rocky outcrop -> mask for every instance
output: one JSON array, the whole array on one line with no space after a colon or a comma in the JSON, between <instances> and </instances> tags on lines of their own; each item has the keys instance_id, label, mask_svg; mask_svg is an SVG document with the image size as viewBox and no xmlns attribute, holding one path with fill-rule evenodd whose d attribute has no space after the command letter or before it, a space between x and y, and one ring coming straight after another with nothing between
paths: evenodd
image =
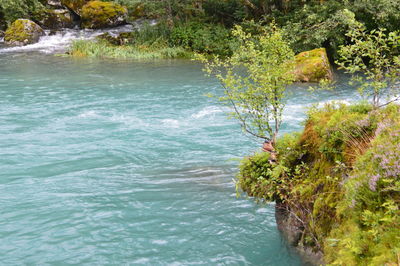
<instances>
[{"instance_id":1,"label":"rocky outcrop","mask_svg":"<svg viewBox=\"0 0 400 266\"><path fill-rule=\"evenodd\" d=\"M66 7L77 15L81 16L82 7L89 2L87 1L89 0L61 0L61 4Z\"/></svg>"},{"instance_id":2,"label":"rocky outcrop","mask_svg":"<svg viewBox=\"0 0 400 266\"><path fill-rule=\"evenodd\" d=\"M333 74L327 55L325 48L319 48L312 50L303 52L295 56L295 70L294 72L296 81L305 82L318 82L322 80L333 80Z\"/></svg>"},{"instance_id":3,"label":"rocky outcrop","mask_svg":"<svg viewBox=\"0 0 400 266\"><path fill-rule=\"evenodd\" d=\"M115 3L109 2L95 1L91 1L82 7L81 13L81 17L82 21L81 26L84 28L89 28L93 29L100 28L112 27L124 24L126 23L127 13L126 7L120 5Z\"/></svg>"},{"instance_id":4,"label":"rocky outcrop","mask_svg":"<svg viewBox=\"0 0 400 266\"><path fill-rule=\"evenodd\" d=\"M75 24L74 21L72 14L67 10L65 9L58 9L50 10L50 9L43 12L42 18L38 23L47 29L52 29L69 28L73 28Z\"/></svg>"},{"instance_id":5,"label":"rocky outcrop","mask_svg":"<svg viewBox=\"0 0 400 266\"><path fill-rule=\"evenodd\" d=\"M303 261L306 265L325 265L323 258L323 253L319 251L315 251L310 247L305 246L300 244L303 236L303 231L304 229L294 215L289 212L287 206L283 203L276 203L275 212L275 216L277 224L278 229L281 233L286 241L287 241L288 245L294 248L300 256Z\"/></svg>"},{"instance_id":6,"label":"rocky outcrop","mask_svg":"<svg viewBox=\"0 0 400 266\"><path fill-rule=\"evenodd\" d=\"M26 19L18 19L9 27L5 33L4 39L7 44L21 46L38 42L40 37L44 35L44 32L42 28L34 22L30 20Z\"/></svg>"}]
</instances>

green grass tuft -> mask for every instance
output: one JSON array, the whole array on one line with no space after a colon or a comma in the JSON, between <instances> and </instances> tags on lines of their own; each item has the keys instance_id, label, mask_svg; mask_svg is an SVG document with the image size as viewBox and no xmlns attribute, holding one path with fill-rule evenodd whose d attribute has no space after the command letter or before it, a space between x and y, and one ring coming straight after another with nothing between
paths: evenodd
<instances>
[{"instance_id":1,"label":"green grass tuft","mask_svg":"<svg viewBox=\"0 0 400 266\"><path fill-rule=\"evenodd\" d=\"M88 40L79 40L73 42L70 48L68 53L73 56L80 57L112 58L127 59L143 60L162 59L185 58L191 58L191 53L184 49L180 47L156 46L148 46L144 45L138 46L130 45L118 46L112 45L104 41L100 40L96 41Z\"/></svg>"}]
</instances>

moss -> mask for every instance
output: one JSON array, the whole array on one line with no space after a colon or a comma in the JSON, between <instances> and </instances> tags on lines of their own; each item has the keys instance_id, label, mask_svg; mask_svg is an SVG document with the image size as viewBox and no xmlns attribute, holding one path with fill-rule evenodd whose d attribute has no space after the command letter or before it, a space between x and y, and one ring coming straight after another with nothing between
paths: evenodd
<instances>
[{"instance_id":1,"label":"moss","mask_svg":"<svg viewBox=\"0 0 400 266\"><path fill-rule=\"evenodd\" d=\"M300 134L286 136L278 140L277 148L279 153L278 164L272 165L258 157L250 162L248 158L243 160L238 177L238 184L250 195L269 200L276 200L292 219L294 227L301 233L295 245L308 247L324 253L326 263L337 265L396 265L400 256L400 156L400 105L391 105L374 111L371 106L363 103L350 106L332 103L318 109L310 109L304 131Z\"/></svg>"},{"instance_id":2,"label":"moss","mask_svg":"<svg viewBox=\"0 0 400 266\"><path fill-rule=\"evenodd\" d=\"M126 7L120 5L115 3L109 2L95 1L91 1L82 7L81 18L82 16L82 26L85 28L100 28L114 26L125 23L126 15L127 15L127 11Z\"/></svg>"},{"instance_id":3,"label":"moss","mask_svg":"<svg viewBox=\"0 0 400 266\"><path fill-rule=\"evenodd\" d=\"M77 15L81 15L81 11L83 6L89 1L87 0L61 0L61 4L63 5L77 14Z\"/></svg>"},{"instance_id":4,"label":"moss","mask_svg":"<svg viewBox=\"0 0 400 266\"><path fill-rule=\"evenodd\" d=\"M45 28L50 29L69 28L73 28L74 24L71 14L66 10L62 11L58 11L50 9L44 9L46 10L42 10L38 16L41 19L37 22Z\"/></svg>"},{"instance_id":5,"label":"moss","mask_svg":"<svg viewBox=\"0 0 400 266\"><path fill-rule=\"evenodd\" d=\"M25 19L20 19L12 23L5 33L4 39L7 43L17 45L24 45L34 43L38 41L40 36L44 35L44 31L37 24L32 21Z\"/></svg>"},{"instance_id":6,"label":"moss","mask_svg":"<svg viewBox=\"0 0 400 266\"><path fill-rule=\"evenodd\" d=\"M309 82L318 82L324 79L332 80L332 72L331 68L326 52L325 48L319 48L309 51L303 52L295 56L295 64L296 62L295 72L296 80L300 81Z\"/></svg>"}]
</instances>

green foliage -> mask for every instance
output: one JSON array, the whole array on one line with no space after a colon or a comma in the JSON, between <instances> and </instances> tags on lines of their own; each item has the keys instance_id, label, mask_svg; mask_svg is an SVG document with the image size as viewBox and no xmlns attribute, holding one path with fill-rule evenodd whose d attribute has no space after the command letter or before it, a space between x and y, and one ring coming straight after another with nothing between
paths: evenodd
<instances>
[{"instance_id":1,"label":"green foliage","mask_svg":"<svg viewBox=\"0 0 400 266\"><path fill-rule=\"evenodd\" d=\"M341 265L347 261L354 265L362 264L371 265L395 264L400 254L400 241L399 237L400 221L400 211L399 207L400 199L400 157L398 151L400 147L400 129L399 106L392 105L379 113L379 125L375 133L376 137L371 141L370 148L362 155L357 158L353 169L349 174L349 178L344 187L346 194L344 201L338 206L338 215L345 226L339 227L332 231L326 242L327 257L329 261L336 265ZM335 239L334 245L330 239Z\"/></svg>"},{"instance_id":2,"label":"green foliage","mask_svg":"<svg viewBox=\"0 0 400 266\"><path fill-rule=\"evenodd\" d=\"M240 0L227 0L223 1L217 0L209 0L204 2L203 7L206 16L208 20L210 20L214 22L221 23L228 26L232 26L241 22L249 17L247 11L245 7Z\"/></svg>"},{"instance_id":3,"label":"green foliage","mask_svg":"<svg viewBox=\"0 0 400 266\"><path fill-rule=\"evenodd\" d=\"M13 22L17 19L24 18L30 18L34 20L38 20L39 18L40 11L43 11L45 8L41 1L37 0L2 0L0 3L0 9L4 10L2 11L4 15L5 21L9 24Z\"/></svg>"},{"instance_id":4,"label":"green foliage","mask_svg":"<svg viewBox=\"0 0 400 266\"><path fill-rule=\"evenodd\" d=\"M191 22L183 24L177 25L171 30L171 34L169 38L169 43L174 46L180 46L198 53L213 54L215 55L228 56L232 54L233 39L231 35L229 30L222 26L218 24L213 25L196 22Z\"/></svg>"},{"instance_id":5,"label":"green foliage","mask_svg":"<svg viewBox=\"0 0 400 266\"><path fill-rule=\"evenodd\" d=\"M322 251L328 264L337 265L397 265L400 252L400 156L398 152L400 148L400 106L392 105L376 110L369 104L364 102L350 106L335 103L311 109L303 132L286 135L278 140L276 147L279 153L277 164L271 164L262 154L247 158L242 161L237 183L247 193L265 200L275 200L286 206L289 215L295 217L296 225L302 232L298 245L304 245Z\"/></svg>"},{"instance_id":6,"label":"green foliage","mask_svg":"<svg viewBox=\"0 0 400 266\"><path fill-rule=\"evenodd\" d=\"M272 201L277 199L277 192L278 182L280 182L279 176L274 175L272 166L269 162L270 154L266 152L258 153L250 157L245 157L242 161L240 165L240 169L239 173L237 177L237 185L244 191L249 195L255 197L268 201Z\"/></svg>"},{"instance_id":7,"label":"green foliage","mask_svg":"<svg viewBox=\"0 0 400 266\"><path fill-rule=\"evenodd\" d=\"M400 14L400 1L384 0L354 0L351 4L352 10L356 15L357 20L361 22L370 30L381 28L385 28L390 31L394 31L399 30Z\"/></svg>"},{"instance_id":8,"label":"green foliage","mask_svg":"<svg viewBox=\"0 0 400 266\"><path fill-rule=\"evenodd\" d=\"M349 27L355 23L355 15L347 9L345 9L339 1L328 1L322 5L306 5L294 12L280 18L279 19L284 26L283 27L285 34L296 52L301 52L305 50L309 50L321 47L327 47L331 55L335 57L336 55L336 51L340 45L344 44L346 40L345 35Z\"/></svg>"},{"instance_id":9,"label":"green foliage","mask_svg":"<svg viewBox=\"0 0 400 266\"><path fill-rule=\"evenodd\" d=\"M254 36L250 33L244 32L240 26L236 26L232 33L239 40L239 48L233 52L233 54L225 60L216 58L210 63L203 55L198 58L205 63L205 72L218 78L224 88L224 96L219 99L224 104L233 109L230 115L238 120L245 132L257 137L267 139L271 139L274 144L282 121L282 112L285 105L286 91L286 87L293 82L293 66L294 54L282 37L280 30L272 24L270 28L264 30L264 34Z\"/></svg>"},{"instance_id":10,"label":"green foliage","mask_svg":"<svg viewBox=\"0 0 400 266\"><path fill-rule=\"evenodd\" d=\"M384 94L389 98L393 96L400 98L399 93L399 89L397 83L400 79L399 73L400 71L400 34L396 32L387 33L385 29L374 30L368 32L360 25L351 29L347 34L351 41L351 43L345 46L342 46L339 52L341 59L336 63L348 73L352 74L352 83L357 84L361 95L369 96L373 96L372 104L377 108L380 104L380 100Z\"/></svg>"},{"instance_id":11,"label":"green foliage","mask_svg":"<svg viewBox=\"0 0 400 266\"><path fill-rule=\"evenodd\" d=\"M358 152L362 152L365 144L369 143L370 136L371 136L376 127L376 118L368 112L371 111L371 105L363 103L352 106L348 106L341 104L332 103L324 106L323 109L311 109L309 113L309 118L313 125L313 130L319 135L319 144L315 148L324 156L325 160L329 160L330 162L343 161L351 162Z\"/></svg>"},{"instance_id":12,"label":"green foliage","mask_svg":"<svg viewBox=\"0 0 400 266\"><path fill-rule=\"evenodd\" d=\"M164 49L168 47L172 50L188 51L187 54L193 52L207 54L226 56L232 53L231 47L235 46L234 40L228 30L221 26L213 26L209 24L204 24L193 22L177 25L171 29L166 23L161 22L155 25L144 24L140 30L128 33L123 33L116 37L105 34L99 37L114 45L122 45L126 46L125 48L114 46L109 46L119 50L136 48L143 49L149 49L155 52L157 48Z\"/></svg>"},{"instance_id":13,"label":"green foliage","mask_svg":"<svg viewBox=\"0 0 400 266\"><path fill-rule=\"evenodd\" d=\"M173 48L165 46L164 47L156 46L158 47L150 46L116 46L112 45L105 41L91 41L81 40L73 42L73 43L68 53L76 57L88 57L111 58L129 59L144 60L159 59L178 58L187 58L192 55L182 48L179 47Z\"/></svg>"}]
</instances>

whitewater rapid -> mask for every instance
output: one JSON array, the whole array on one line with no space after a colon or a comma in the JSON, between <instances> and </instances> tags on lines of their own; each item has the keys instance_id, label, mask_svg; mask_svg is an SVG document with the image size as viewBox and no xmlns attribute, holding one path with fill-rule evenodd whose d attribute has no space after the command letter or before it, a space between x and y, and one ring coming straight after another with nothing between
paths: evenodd
<instances>
[{"instance_id":1,"label":"whitewater rapid","mask_svg":"<svg viewBox=\"0 0 400 266\"><path fill-rule=\"evenodd\" d=\"M93 30L89 29L63 29L56 32L55 33L45 29L45 35L41 37L37 43L24 46L8 47L4 44L4 38L0 39L0 53L11 53L26 52L35 51L48 54L65 52L73 41L78 40L90 40L106 32L114 36L118 35L119 33L126 32L130 32L139 26L135 25L128 24L122 26L106 29Z\"/></svg>"}]
</instances>

